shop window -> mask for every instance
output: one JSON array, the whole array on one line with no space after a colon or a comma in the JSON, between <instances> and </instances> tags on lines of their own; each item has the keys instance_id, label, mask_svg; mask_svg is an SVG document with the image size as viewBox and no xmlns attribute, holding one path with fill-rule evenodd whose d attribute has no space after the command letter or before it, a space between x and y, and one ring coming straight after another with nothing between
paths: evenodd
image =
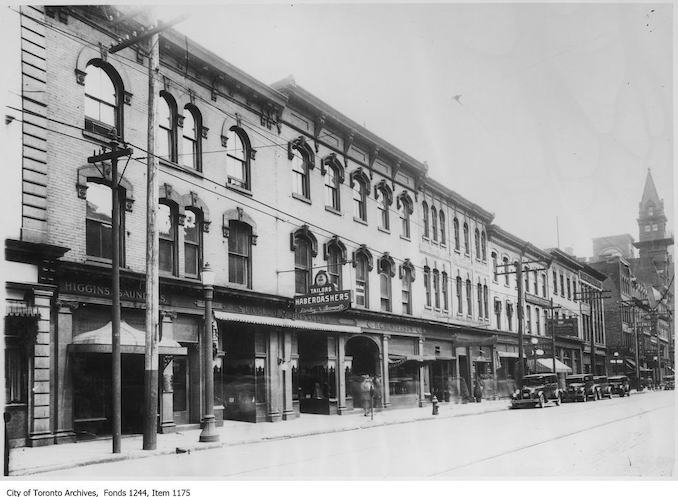
<instances>
[{"instance_id":1,"label":"shop window","mask_svg":"<svg viewBox=\"0 0 678 497\"><path fill-rule=\"evenodd\" d=\"M266 403L266 368L265 364L267 359L258 356L255 360L255 399L256 403L261 404Z\"/></svg>"},{"instance_id":2,"label":"shop window","mask_svg":"<svg viewBox=\"0 0 678 497\"><path fill-rule=\"evenodd\" d=\"M186 209L183 228L184 234L184 267L185 275L191 277L198 277L201 267L201 261L202 257L201 250L202 239L201 226L201 216L199 212L191 209Z\"/></svg>"},{"instance_id":3,"label":"shop window","mask_svg":"<svg viewBox=\"0 0 678 497\"><path fill-rule=\"evenodd\" d=\"M109 65L100 60L92 60L86 68L84 109L85 119L85 130L111 138L122 136L122 86L121 81L116 71Z\"/></svg>"},{"instance_id":4,"label":"shop window","mask_svg":"<svg viewBox=\"0 0 678 497\"><path fill-rule=\"evenodd\" d=\"M438 241L438 220L437 211L435 207L431 205L431 236L433 240L434 241Z\"/></svg>"},{"instance_id":5,"label":"shop window","mask_svg":"<svg viewBox=\"0 0 678 497\"><path fill-rule=\"evenodd\" d=\"M246 223L234 220L229 220L228 245L228 250L229 264L228 271L230 283L240 284L250 288L252 287L251 278L251 273L252 263L251 258L252 236L252 227Z\"/></svg>"},{"instance_id":6,"label":"shop window","mask_svg":"<svg viewBox=\"0 0 678 497\"><path fill-rule=\"evenodd\" d=\"M426 201L422 201L423 225L423 237L428 239L429 235L429 210L428 205Z\"/></svg>"},{"instance_id":7,"label":"shop window","mask_svg":"<svg viewBox=\"0 0 678 497\"><path fill-rule=\"evenodd\" d=\"M25 347L8 343L5 349L5 402L8 404L25 404L27 401L27 356ZM10 342L7 338L5 342Z\"/></svg>"},{"instance_id":8,"label":"shop window","mask_svg":"<svg viewBox=\"0 0 678 497\"><path fill-rule=\"evenodd\" d=\"M396 356L388 360L395 361L389 364L389 392L391 396L408 395L412 395L417 393L417 380L419 372L419 367L416 362L407 360Z\"/></svg>"},{"instance_id":9,"label":"shop window","mask_svg":"<svg viewBox=\"0 0 678 497\"><path fill-rule=\"evenodd\" d=\"M87 181L86 218L86 255L99 258L112 259L112 192L109 186L102 183ZM123 265L124 257L124 218L124 211L125 197L124 190L120 189L120 243L120 261Z\"/></svg>"},{"instance_id":10,"label":"shop window","mask_svg":"<svg viewBox=\"0 0 678 497\"><path fill-rule=\"evenodd\" d=\"M189 104L184 108L183 117L183 131L182 164L197 171L201 171L201 134L202 122L200 112L193 106Z\"/></svg>"},{"instance_id":11,"label":"shop window","mask_svg":"<svg viewBox=\"0 0 678 497\"><path fill-rule=\"evenodd\" d=\"M240 129L234 126L229 129L226 143L227 145L226 162L227 184L247 190L251 190L250 177L250 149L249 140L246 134Z\"/></svg>"},{"instance_id":12,"label":"shop window","mask_svg":"<svg viewBox=\"0 0 678 497\"><path fill-rule=\"evenodd\" d=\"M433 272L433 282L434 300L435 308L440 310L440 278L438 270L434 269Z\"/></svg>"},{"instance_id":13,"label":"shop window","mask_svg":"<svg viewBox=\"0 0 678 497\"><path fill-rule=\"evenodd\" d=\"M157 136L158 140L157 146L158 156L172 162L177 162L177 108L175 100L165 91L161 91L158 101L158 121L159 131Z\"/></svg>"},{"instance_id":14,"label":"shop window","mask_svg":"<svg viewBox=\"0 0 678 497\"><path fill-rule=\"evenodd\" d=\"M424 275L425 297L426 307L431 307L431 274L429 266L424 266Z\"/></svg>"},{"instance_id":15,"label":"shop window","mask_svg":"<svg viewBox=\"0 0 678 497\"><path fill-rule=\"evenodd\" d=\"M157 222L159 234L159 271L171 274L176 274L176 262L177 258L176 253L177 219L176 208L164 203L159 203L158 210Z\"/></svg>"},{"instance_id":16,"label":"shop window","mask_svg":"<svg viewBox=\"0 0 678 497\"><path fill-rule=\"evenodd\" d=\"M185 357L175 357L173 361L173 374L172 378L173 396L173 409L175 412L188 410L188 380L187 361Z\"/></svg>"},{"instance_id":17,"label":"shop window","mask_svg":"<svg viewBox=\"0 0 678 497\"><path fill-rule=\"evenodd\" d=\"M449 287L448 277L447 273L443 271L442 274L442 286L443 308L445 312L449 311L449 297L448 292L449 290L448 285Z\"/></svg>"},{"instance_id":18,"label":"shop window","mask_svg":"<svg viewBox=\"0 0 678 497\"><path fill-rule=\"evenodd\" d=\"M443 246L444 245L446 244L446 233L445 220L445 216L442 210L439 212L440 234L440 242Z\"/></svg>"}]
</instances>

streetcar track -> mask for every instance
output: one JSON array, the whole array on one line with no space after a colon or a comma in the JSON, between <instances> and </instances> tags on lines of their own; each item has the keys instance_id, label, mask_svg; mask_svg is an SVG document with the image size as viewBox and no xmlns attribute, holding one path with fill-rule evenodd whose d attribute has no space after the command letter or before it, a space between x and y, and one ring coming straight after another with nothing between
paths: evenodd
<instances>
[{"instance_id":1,"label":"streetcar track","mask_svg":"<svg viewBox=\"0 0 678 497\"><path fill-rule=\"evenodd\" d=\"M488 456L469 462L464 463L444 470L429 474L428 477L433 477L485 462L524 450L542 445L554 441L562 439L589 431L623 421L644 415L659 410L673 407L673 404L668 404L651 409L643 410L634 414L581 429L544 440L528 444L520 447L514 448L492 455Z\"/></svg>"}]
</instances>

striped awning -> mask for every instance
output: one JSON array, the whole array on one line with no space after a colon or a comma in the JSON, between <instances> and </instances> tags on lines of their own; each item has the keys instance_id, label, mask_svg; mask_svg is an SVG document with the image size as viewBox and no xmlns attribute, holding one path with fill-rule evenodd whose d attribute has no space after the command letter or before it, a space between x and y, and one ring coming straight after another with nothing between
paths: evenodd
<instances>
[{"instance_id":1,"label":"striped awning","mask_svg":"<svg viewBox=\"0 0 678 497\"><path fill-rule=\"evenodd\" d=\"M235 322L275 327L280 328L291 328L299 330L352 333L350 334L362 333L362 329L358 326L332 324L309 321L245 314L233 313L222 311L214 311L214 315L217 320L228 322Z\"/></svg>"},{"instance_id":2,"label":"striped awning","mask_svg":"<svg viewBox=\"0 0 678 497\"><path fill-rule=\"evenodd\" d=\"M537 372L553 372L553 358L537 358ZM556 368L556 373L572 373L572 369L561 361L557 359L555 360Z\"/></svg>"}]
</instances>

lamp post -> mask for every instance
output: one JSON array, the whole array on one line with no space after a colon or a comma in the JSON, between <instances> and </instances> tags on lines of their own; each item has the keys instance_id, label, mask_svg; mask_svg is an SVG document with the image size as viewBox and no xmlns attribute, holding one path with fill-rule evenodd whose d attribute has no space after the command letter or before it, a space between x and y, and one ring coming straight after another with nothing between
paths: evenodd
<instances>
[{"instance_id":1,"label":"lamp post","mask_svg":"<svg viewBox=\"0 0 678 497\"><path fill-rule=\"evenodd\" d=\"M212 313L213 287L215 276L208 263L205 263L201 275L205 299L205 320L202 339L204 359L204 415L202 421L203 427L199 437L199 442L214 442L219 441L219 435L216 430L215 417L213 411L214 403L213 370L212 345Z\"/></svg>"},{"instance_id":2,"label":"lamp post","mask_svg":"<svg viewBox=\"0 0 678 497\"><path fill-rule=\"evenodd\" d=\"M619 352L615 351L613 354L614 358L614 370L616 376L617 374L617 366L618 362Z\"/></svg>"},{"instance_id":3,"label":"lamp post","mask_svg":"<svg viewBox=\"0 0 678 497\"><path fill-rule=\"evenodd\" d=\"M537 365L537 346L539 342L538 338L533 336L530 340L531 345L532 343L533 361L533 372L536 373Z\"/></svg>"}]
</instances>

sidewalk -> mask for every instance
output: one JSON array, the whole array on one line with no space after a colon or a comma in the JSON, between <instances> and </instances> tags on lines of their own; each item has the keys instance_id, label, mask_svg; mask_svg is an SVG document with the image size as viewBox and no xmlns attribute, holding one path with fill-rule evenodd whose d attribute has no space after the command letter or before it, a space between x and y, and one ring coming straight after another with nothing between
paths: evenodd
<instances>
[{"instance_id":1,"label":"sidewalk","mask_svg":"<svg viewBox=\"0 0 678 497\"><path fill-rule=\"evenodd\" d=\"M465 404L440 404L439 415L433 416L430 402L421 408L413 408L375 411L373 420L360 414L335 415L331 416L303 414L297 419L272 423L253 423L225 421L223 427L218 428L221 442L203 443L198 442L200 430L194 429L168 434L157 434L157 449L150 451L142 449L142 435L123 436L120 454L112 454L112 443L110 438L59 445L41 447L12 449L10 453L10 477L17 477L51 471L107 462L177 453L177 449L193 451L274 440L370 428L395 424L479 414L508 409L509 399Z\"/></svg>"}]
</instances>

